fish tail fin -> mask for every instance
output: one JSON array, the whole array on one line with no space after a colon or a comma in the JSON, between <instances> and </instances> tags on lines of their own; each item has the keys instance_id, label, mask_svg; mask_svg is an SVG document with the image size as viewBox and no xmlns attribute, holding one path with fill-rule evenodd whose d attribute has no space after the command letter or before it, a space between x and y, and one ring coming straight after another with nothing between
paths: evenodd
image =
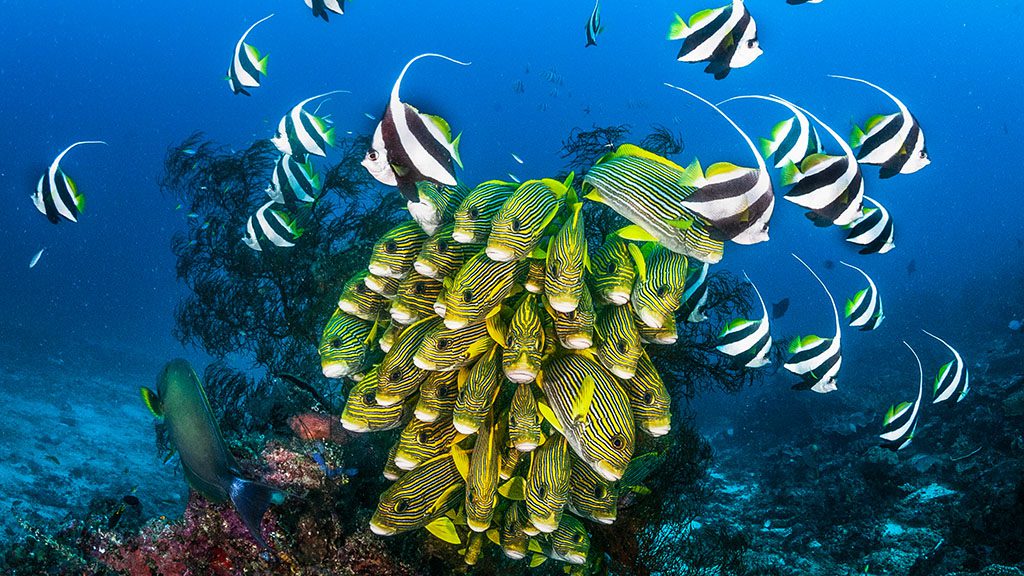
<instances>
[{"instance_id":1,"label":"fish tail fin","mask_svg":"<svg viewBox=\"0 0 1024 576\"><path fill-rule=\"evenodd\" d=\"M335 128L332 126L325 131L324 135L324 139L326 143L330 146L334 146L336 141Z\"/></svg>"},{"instance_id":2,"label":"fish tail fin","mask_svg":"<svg viewBox=\"0 0 1024 576\"><path fill-rule=\"evenodd\" d=\"M785 185L792 185L800 181L802 177L798 167L791 161L788 161L781 169L781 182Z\"/></svg>"},{"instance_id":3,"label":"fish tail fin","mask_svg":"<svg viewBox=\"0 0 1024 576\"><path fill-rule=\"evenodd\" d=\"M686 22L679 14L675 14L675 19L671 25L667 38L670 40L678 40L686 38L690 34L690 30Z\"/></svg>"},{"instance_id":4,"label":"fish tail fin","mask_svg":"<svg viewBox=\"0 0 1024 576\"><path fill-rule=\"evenodd\" d=\"M855 123L851 131L850 142L850 146L855 148L860 146L863 142L865 136L865 132L857 125Z\"/></svg>"},{"instance_id":5,"label":"fish tail fin","mask_svg":"<svg viewBox=\"0 0 1024 576\"><path fill-rule=\"evenodd\" d=\"M759 140L759 146L761 150L762 154L765 158L769 157L773 152L774 154L775 143L771 140L762 137Z\"/></svg>"},{"instance_id":6,"label":"fish tail fin","mask_svg":"<svg viewBox=\"0 0 1024 576\"><path fill-rule=\"evenodd\" d=\"M284 491L279 490L265 484L237 477L232 480L230 488L230 497L237 511L253 537L260 546L265 549L270 547L262 536L260 527L263 516L270 506L283 503L287 495Z\"/></svg>"},{"instance_id":7,"label":"fish tail fin","mask_svg":"<svg viewBox=\"0 0 1024 576\"><path fill-rule=\"evenodd\" d=\"M263 75L267 75L268 65L268 61L269 55L265 55L258 63L258 69Z\"/></svg>"},{"instance_id":8,"label":"fish tail fin","mask_svg":"<svg viewBox=\"0 0 1024 576\"><path fill-rule=\"evenodd\" d=\"M460 154L459 149L459 145L462 133L460 132L451 142L452 157L455 162L460 168L464 168L462 163Z\"/></svg>"}]
</instances>

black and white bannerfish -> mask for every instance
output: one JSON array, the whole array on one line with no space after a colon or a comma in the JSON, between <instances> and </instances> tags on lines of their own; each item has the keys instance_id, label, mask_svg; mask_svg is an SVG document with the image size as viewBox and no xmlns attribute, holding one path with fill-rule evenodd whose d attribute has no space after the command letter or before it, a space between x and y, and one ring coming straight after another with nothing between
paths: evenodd
<instances>
[{"instance_id":1,"label":"black and white bannerfish","mask_svg":"<svg viewBox=\"0 0 1024 576\"><path fill-rule=\"evenodd\" d=\"M669 40L684 40L677 57L677 61L690 62L709 62L706 72L713 73L717 79L724 78L732 68L738 68L748 65L756 59L762 52L757 39L756 24L745 7L743 0L732 0L731 4L717 8L703 10L692 15L688 21L684 21L677 13L668 35Z\"/></svg>"},{"instance_id":2,"label":"black and white bannerfish","mask_svg":"<svg viewBox=\"0 0 1024 576\"><path fill-rule=\"evenodd\" d=\"M695 266L691 265L688 270L683 293L679 310L687 322L694 323L705 321L707 317L704 312L708 293L707 276L710 265L706 262L700 262Z\"/></svg>"},{"instance_id":3,"label":"black and white bannerfish","mask_svg":"<svg viewBox=\"0 0 1024 576\"><path fill-rule=\"evenodd\" d=\"M596 46L596 40L598 35L603 31L603 27L601 23L600 12L600 0L596 0L594 8L590 17L587 22L585 31L587 43L586 43L585 47Z\"/></svg>"},{"instance_id":4,"label":"black and white bannerfish","mask_svg":"<svg viewBox=\"0 0 1024 576\"><path fill-rule=\"evenodd\" d=\"M375 179L388 186L397 186L405 199L411 202L418 201L416 182L429 181L440 185L455 186L457 182L454 171L455 164L462 166L458 151L458 145L461 134L453 139L449 124L442 117L420 113L415 107L401 101L399 95L402 80L412 64L420 59L428 57L440 58L464 66L471 64L439 54L428 53L415 56L405 65L392 88L389 101L381 120L376 127L370 148L361 163Z\"/></svg>"},{"instance_id":5,"label":"black and white bannerfish","mask_svg":"<svg viewBox=\"0 0 1024 576\"><path fill-rule=\"evenodd\" d=\"M820 226L837 225L841 226L849 224L861 216L864 180L855 155L850 147L833 129L807 110L775 95L765 96L752 95L746 97L771 101L802 113L825 129L839 144L843 150L844 155L832 155L819 152L808 155L801 162L799 168L795 163L786 161L782 169L782 184L793 186L783 198L811 211L806 216Z\"/></svg>"},{"instance_id":6,"label":"black and white bannerfish","mask_svg":"<svg viewBox=\"0 0 1024 576\"><path fill-rule=\"evenodd\" d=\"M940 342L950 350L954 356L953 360L941 366L934 382L934 404L943 402L955 396L957 404L964 399L970 390L969 371L960 354L949 344L945 340L925 330L921 331Z\"/></svg>"},{"instance_id":7,"label":"black and white bannerfish","mask_svg":"<svg viewBox=\"0 0 1024 576\"><path fill-rule=\"evenodd\" d=\"M869 119L863 129L855 125L850 145L860 148L857 153L857 157L861 163L881 166L880 177L884 179L900 174L914 173L928 165L930 161L925 144L924 134L919 123L902 101L884 89L866 80L847 76L831 75L831 77L863 83L879 91L892 100L898 106L898 113L886 115L876 115Z\"/></svg>"},{"instance_id":8,"label":"black and white bannerfish","mask_svg":"<svg viewBox=\"0 0 1024 576\"><path fill-rule=\"evenodd\" d=\"M792 355L783 367L793 373L801 377L802 381L791 387L796 390L811 390L822 394L837 390L836 379L842 363L841 350L841 327L835 302L827 287L817 274L799 257L792 254L812 274L826 292L833 308L836 332L834 338L824 338L814 335L794 339L789 348Z\"/></svg>"},{"instance_id":9,"label":"black and white bannerfish","mask_svg":"<svg viewBox=\"0 0 1024 576\"><path fill-rule=\"evenodd\" d=\"M761 320L751 320L743 318L735 319L725 326L719 336L719 343L716 347L719 351L734 358L736 364L749 368L756 368L764 366L770 363L769 355L772 343L768 313L764 302L756 286L744 272L744 277L753 288L758 297L762 307L763 314Z\"/></svg>"},{"instance_id":10,"label":"black and white bannerfish","mask_svg":"<svg viewBox=\"0 0 1024 576\"><path fill-rule=\"evenodd\" d=\"M36 192L31 196L34 204L39 211L47 217L50 222L55 224L59 222L59 216L73 222L77 222L77 216L84 211L85 198L78 190L73 180L64 173L59 164L62 159L71 149L83 144L107 144L102 141L82 141L72 144L60 153L41 177L37 185Z\"/></svg>"},{"instance_id":11,"label":"black and white bannerfish","mask_svg":"<svg viewBox=\"0 0 1024 576\"><path fill-rule=\"evenodd\" d=\"M758 168L746 168L726 162L713 163L704 174L696 159L687 169L680 184L696 189L681 203L684 207L706 218L723 237L739 244L752 244L767 241L769 223L774 207L774 199L771 178L764 161L752 141L733 120L714 104L685 89L666 83L665 85L688 94L711 107L730 123L746 142L757 162Z\"/></svg>"},{"instance_id":12,"label":"black and white bannerfish","mask_svg":"<svg viewBox=\"0 0 1024 576\"><path fill-rule=\"evenodd\" d=\"M868 283L868 287L855 293L852 299L847 300L845 308L845 315L851 327L856 327L863 331L870 331L878 328L885 318L881 299L878 293L876 285L867 273L859 267L840 261L845 266L855 270L864 276Z\"/></svg>"},{"instance_id":13,"label":"black and white bannerfish","mask_svg":"<svg viewBox=\"0 0 1024 576\"><path fill-rule=\"evenodd\" d=\"M822 0L786 0L789 5L813 4L817 4L822 2Z\"/></svg>"},{"instance_id":14,"label":"black and white bannerfish","mask_svg":"<svg viewBox=\"0 0 1024 576\"><path fill-rule=\"evenodd\" d=\"M248 247L256 251L262 251L266 242L278 247L284 248L293 247L296 241L303 233L296 220L290 216L283 210L284 206L271 201L259 208L255 214L249 217L246 227L246 234L242 239Z\"/></svg>"},{"instance_id":15,"label":"black and white bannerfish","mask_svg":"<svg viewBox=\"0 0 1024 576\"><path fill-rule=\"evenodd\" d=\"M326 156L326 148L335 144L335 129L329 125L328 119L306 111L302 108L309 102L329 95L341 93L350 93L346 90L335 90L308 98L302 101L295 106L280 120L276 135L270 140L282 154L294 156L298 160L305 161L307 155Z\"/></svg>"},{"instance_id":16,"label":"black and white bannerfish","mask_svg":"<svg viewBox=\"0 0 1024 576\"><path fill-rule=\"evenodd\" d=\"M864 195L864 200L875 207L862 206L862 216L845 227L848 231L846 241L863 246L858 252L862 254L869 254L876 253L883 254L894 248L894 224L887 210L880 204L871 198Z\"/></svg>"},{"instance_id":17,"label":"black and white bannerfish","mask_svg":"<svg viewBox=\"0 0 1024 576\"><path fill-rule=\"evenodd\" d=\"M918 418L923 391L923 369L919 358L913 348L904 341L905 346L910 349L918 363L919 371L919 390L917 398L914 402L904 402L890 407L883 420L882 447L895 451L901 450L910 444L914 436L918 422Z\"/></svg>"},{"instance_id":18,"label":"black and white bannerfish","mask_svg":"<svg viewBox=\"0 0 1024 576\"><path fill-rule=\"evenodd\" d=\"M770 135L772 139L760 138L760 148L765 158L772 157L772 161L775 168L781 168L790 162L799 165L807 156L823 152L823 148L817 131L803 112L787 101L781 99L776 101L789 109L794 116L779 122L773 128ZM763 96L753 95L745 95L730 98L719 103L719 106L731 101L745 99L770 99Z\"/></svg>"},{"instance_id":19,"label":"black and white bannerfish","mask_svg":"<svg viewBox=\"0 0 1024 576\"><path fill-rule=\"evenodd\" d=\"M340 15L344 15L344 0L305 0L306 6L311 9L314 17L322 18L325 22L329 22L329 13L334 13Z\"/></svg>"},{"instance_id":20,"label":"black and white bannerfish","mask_svg":"<svg viewBox=\"0 0 1024 576\"><path fill-rule=\"evenodd\" d=\"M235 47L232 60L227 72L227 79L233 94L251 95L245 88L254 88L260 86L260 74L267 75L267 68L268 56L261 56L255 47L245 42L248 35L256 26L274 16L273 13L251 25L239 39Z\"/></svg>"},{"instance_id":21,"label":"black and white bannerfish","mask_svg":"<svg viewBox=\"0 0 1024 576\"><path fill-rule=\"evenodd\" d=\"M307 203L315 201L321 189L320 178L308 158L304 163L297 162L293 156L286 154L280 157L274 169L271 182L267 189L267 193L273 201L291 207L299 203Z\"/></svg>"}]
</instances>

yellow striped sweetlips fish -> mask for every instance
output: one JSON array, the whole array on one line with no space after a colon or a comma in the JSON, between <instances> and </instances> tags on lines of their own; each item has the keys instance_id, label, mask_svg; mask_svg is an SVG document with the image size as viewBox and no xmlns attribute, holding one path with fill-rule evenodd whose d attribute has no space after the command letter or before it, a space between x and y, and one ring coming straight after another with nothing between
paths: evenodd
<instances>
[{"instance_id":1,"label":"yellow striped sweetlips fish","mask_svg":"<svg viewBox=\"0 0 1024 576\"><path fill-rule=\"evenodd\" d=\"M270 505L284 503L287 494L270 486L246 478L224 441L201 382L189 363L180 358L166 364L158 378L156 391L146 388L141 389L143 399L154 416L161 418L179 455L185 477L190 487L212 502L219 503L230 499L251 535L262 548L269 548L260 530L261 520Z\"/></svg>"},{"instance_id":2,"label":"yellow striped sweetlips fish","mask_svg":"<svg viewBox=\"0 0 1024 576\"><path fill-rule=\"evenodd\" d=\"M398 446L394 459L396 466L403 470L411 470L427 460L448 451L457 434L450 417L440 417L431 422L424 422L416 418L411 418L400 434Z\"/></svg>"},{"instance_id":3,"label":"yellow striped sweetlips fish","mask_svg":"<svg viewBox=\"0 0 1024 576\"><path fill-rule=\"evenodd\" d=\"M364 280L365 285L373 292L378 294L387 299L391 299L396 296L400 282L400 278L394 278L375 275L371 273L366 276Z\"/></svg>"},{"instance_id":4,"label":"yellow striped sweetlips fish","mask_svg":"<svg viewBox=\"0 0 1024 576\"><path fill-rule=\"evenodd\" d=\"M657 241L673 252L693 257L706 262L715 263L721 260L724 248L723 240L715 238L714 230L707 220L682 205L695 189L679 184L685 173L684 168L660 156L634 145L624 144L613 152L605 155L587 172L584 183L589 192L585 197L608 206L634 224L618 232L625 238L640 241Z\"/></svg>"},{"instance_id":5,"label":"yellow striped sweetlips fish","mask_svg":"<svg viewBox=\"0 0 1024 576\"><path fill-rule=\"evenodd\" d=\"M544 333L538 311L537 296L529 293L524 293L508 325L502 356L502 366L505 376L511 381L517 383L532 382L541 368L541 357L544 347Z\"/></svg>"},{"instance_id":6,"label":"yellow striped sweetlips fish","mask_svg":"<svg viewBox=\"0 0 1024 576\"><path fill-rule=\"evenodd\" d=\"M638 428L654 438L667 434L671 428L671 398L665 385L646 351L643 350L637 363L635 377L619 381L628 396L635 422Z\"/></svg>"},{"instance_id":7,"label":"yellow striped sweetlips fish","mask_svg":"<svg viewBox=\"0 0 1024 576\"><path fill-rule=\"evenodd\" d=\"M634 376L637 362L642 351L639 335L635 321L631 302L620 306L610 306L605 308L599 317L596 329L599 339L597 347L597 357L605 368L619 378L628 379Z\"/></svg>"},{"instance_id":8,"label":"yellow striped sweetlips fish","mask_svg":"<svg viewBox=\"0 0 1024 576\"><path fill-rule=\"evenodd\" d=\"M516 560L524 558L528 550L529 536L523 530L529 522L526 510L523 501L512 501L504 515L499 533L499 539L500 545L506 557Z\"/></svg>"},{"instance_id":9,"label":"yellow striped sweetlips fish","mask_svg":"<svg viewBox=\"0 0 1024 576\"><path fill-rule=\"evenodd\" d=\"M364 282L369 273L364 270L356 273L345 283L338 301L338 308L345 313L367 321L374 321L386 319L385 313L389 303L387 298L369 289Z\"/></svg>"},{"instance_id":10,"label":"yellow striped sweetlips fish","mask_svg":"<svg viewBox=\"0 0 1024 576\"><path fill-rule=\"evenodd\" d=\"M362 379L351 389L342 412L341 419L342 424L345 429L354 432L371 432L395 429L401 425L405 415L406 407L402 402L387 406L383 406L377 403L376 396L378 382L377 371L376 367L366 373Z\"/></svg>"},{"instance_id":11,"label":"yellow striped sweetlips fish","mask_svg":"<svg viewBox=\"0 0 1024 576\"><path fill-rule=\"evenodd\" d=\"M374 245L368 267L369 272L374 275L398 279L404 278L411 269L416 258L428 236L415 220L409 220L399 224L384 234Z\"/></svg>"},{"instance_id":12,"label":"yellow striped sweetlips fish","mask_svg":"<svg viewBox=\"0 0 1024 576\"><path fill-rule=\"evenodd\" d=\"M532 180L522 183L506 201L494 216L487 242L486 253L489 258L498 262L505 262L524 259L538 244L546 228L556 215L572 181L572 174L564 183L550 179Z\"/></svg>"},{"instance_id":13,"label":"yellow striped sweetlips fish","mask_svg":"<svg viewBox=\"0 0 1024 576\"><path fill-rule=\"evenodd\" d=\"M416 183L416 189L418 201L407 201L407 207L412 217L428 235L434 235L443 223L450 221L455 210L469 192L468 188L460 184L453 186L439 185L429 181L421 181Z\"/></svg>"},{"instance_id":14,"label":"yellow striped sweetlips fish","mask_svg":"<svg viewBox=\"0 0 1024 576\"><path fill-rule=\"evenodd\" d=\"M395 323L391 322L383 332L378 343L382 352L387 353L393 346L401 333L406 327Z\"/></svg>"},{"instance_id":15,"label":"yellow striped sweetlips fish","mask_svg":"<svg viewBox=\"0 0 1024 576\"><path fill-rule=\"evenodd\" d=\"M347 314L336 308L324 329L318 348L323 375L328 378L338 378L351 375L361 371L368 366L376 333L376 324Z\"/></svg>"},{"instance_id":16,"label":"yellow striped sweetlips fish","mask_svg":"<svg viewBox=\"0 0 1024 576\"><path fill-rule=\"evenodd\" d=\"M486 251L482 250L469 259L446 286L446 306L444 322L448 328L456 330L483 319L487 315L498 308L514 287L519 266L515 261L496 262L487 256Z\"/></svg>"},{"instance_id":17,"label":"yellow striped sweetlips fish","mask_svg":"<svg viewBox=\"0 0 1024 576\"><path fill-rule=\"evenodd\" d=\"M450 415L454 409L456 398L458 393L457 384L459 371L449 371L447 372L430 372L420 388L419 400L416 405L414 414L416 418L425 422L432 422L444 415Z\"/></svg>"},{"instance_id":18,"label":"yellow striped sweetlips fish","mask_svg":"<svg viewBox=\"0 0 1024 576\"><path fill-rule=\"evenodd\" d=\"M499 445L501 448L501 456L499 476L502 481L507 481L515 475L524 454L517 449L511 439L508 428L508 416L507 412L502 412L498 417L496 426L498 430L499 440Z\"/></svg>"},{"instance_id":19,"label":"yellow striped sweetlips fish","mask_svg":"<svg viewBox=\"0 0 1024 576\"><path fill-rule=\"evenodd\" d=\"M491 229L491 221L511 194L517 189L518 184L497 180L491 180L480 184L470 192L457 208L454 214L454 227L452 235L455 242L462 243L482 243L486 241Z\"/></svg>"},{"instance_id":20,"label":"yellow striped sweetlips fish","mask_svg":"<svg viewBox=\"0 0 1024 576\"><path fill-rule=\"evenodd\" d=\"M652 328L641 322L637 326L641 342L650 344L669 345L674 344L678 339L676 320L674 316L669 316L661 328Z\"/></svg>"},{"instance_id":21,"label":"yellow striped sweetlips fish","mask_svg":"<svg viewBox=\"0 0 1024 576\"><path fill-rule=\"evenodd\" d=\"M381 475L387 480L394 481L401 477L406 471L398 468L394 461L397 451L399 442L397 439L389 450L388 455L385 461L385 465Z\"/></svg>"},{"instance_id":22,"label":"yellow striped sweetlips fish","mask_svg":"<svg viewBox=\"0 0 1024 576\"><path fill-rule=\"evenodd\" d=\"M479 358L471 368L463 368L459 378L461 382L459 386L459 392L453 413L454 426L461 434L473 434L479 429L491 408L500 389L500 381L499 364L497 356L497 346L493 346L490 351Z\"/></svg>"},{"instance_id":23,"label":"yellow striped sweetlips fish","mask_svg":"<svg viewBox=\"0 0 1024 576\"><path fill-rule=\"evenodd\" d=\"M528 261L528 268L524 285L524 289L529 292L535 294L542 294L544 291L546 267L546 263L544 259L534 258L531 257Z\"/></svg>"},{"instance_id":24,"label":"yellow striped sweetlips fish","mask_svg":"<svg viewBox=\"0 0 1024 576\"><path fill-rule=\"evenodd\" d=\"M413 324L402 331L394 345L385 355L378 368L379 382L376 397L378 403L385 406L396 404L416 391L426 378L428 373L416 366L414 356L427 334L441 324L439 318L428 318Z\"/></svg>"},{"instance_id":25,"label":"yellow striped sweetlips fish","mask_svg":"<svg viewBox=\"0 0 1024 576\"><path fill-rule=\"evenodd\" d=\"M531 464L526 478L525 503L528 518L533 527L544 533L550 533L556 530L563 517L563 510L568 499L571 465L568 442L559 434L552 434L543 445L531 454Z\"/></svg>"},{"instance_id":26,"label":"yellow striped sweetlips fish","mask_svg":"<svg viewBox=\"0 0 1024 576\"><path fill-rule=\"evenodd\" d=\"M546 419L559 429L576 455L588 464L606 480L614 481L620 478L628 465L633 453L635 442L635 425L628 397L612 376L595 359L576 353L554 358L545 364L538 381L549 404L539 406Z\"/></svg>"},{"instance_id":27,"label":"yellow striped sweetlips fish","mask_svg":"<svg viewBox=\"0 0 1024 576\"><path fill-rule=\"evenodd\" d=\"M550 558L576 565L581 565L585 563L590 547L590 537L585 527L580 520L569 515L565 515L556 530L547 537L542 537L540 541L541 553Z\"/></svg>"},{"instance_id":28,"label":"yellow striped sweetlips fish","mask_svg":"<svg viewBox=\"0 0 1024 576\"><path fill-rule=\"evenodd\" d=\"M447 527L454 531L451 521L445 517L445 513L459 505L464 499L464 482L457 469L451 454L445 453L430 460L403 475L381 495L377 508L370 522L370 528L376 535L389 536L426 527L434 533Z\"/></svg>"},{"instance_id":29,"label":"yellow striped sweetlips fish","mask_svg":"<svg viewBox=\"0 0 1024 576\"><path fill-rule=\"evenodd\" d=\"M593 333L596 316L591 295L589 289L584 287L577 307L573 312L563 313L554 310L545 300L545 307L553 323L558 340L562 347L569 349L585 349L593 346Z\"/></svg>"},{"instance_id":30,"label":"yellow striped sweetlips fish","mask_svg":"<svg viewBox=\"0 0 1024 576\"><path fill-rule=\"evenodd\" d=\"M529 452L537 448L541 440L541 418L538 410L537 403L530 384L524 382L519 384L512 398L508 413L508 431L510 440L517 450L524 452Z\"/></svg>"},{"instance_id":31,"label":"yellow striped sweetlips fish","mask_svg":"<svg viewBox=\"0 0 1024 576\"><path fill-rule=\"evenodd\" d=\"M570 498L568 504L570 510L577 515L602 524L612 524L617 516L617 504L619 493L616 483L604 479L587 464L573 454L570 481Z\"/></svg>"},{"instance_id":32,"label":"yellow striped sweetlips fish","mask_svg":"<svg viewBox=\"0 0 1024 576\"><path fill-rule=\"evenodd\" d=\"M461 472L466 472L465 478L466 484L465 507L466 523L473 532L484 532L490 527L498 500L498 488L500 461L500 448L498 432L495 428L492 416L488 416L478 430L475 444L470 456L453 448L453 455Z\"/></svg>"},{"instance_id":33,"label":"yellow striped sweetlips fish","mask_svg":"<svg viewBox=\"0 0 1024 576\"><path fill-rule=\"evenodd\" d=\"M617 305L622 305L629 301L636 277L636 270L630 248L631 244L624 240L616 234L609 234L598 251L594 253L590 259L591 267L591 284L594 294L601 302ZM634 245L633 252L637 250Z\"/></svg>"},{"instance_id":34,"label":"yellow striped sweetlips fish","mask_svg":"<svg viewBox=\"0 0 1024 576\"><path fill-rule=\"evenodd\" d=\"M565 313L575 310L579 302L584 286L584 267L589 268L590 263L588 259L587 248L581 211L582 203L575 201L575 192L569 192L569 205L570 214L556 234L550 239L547 249L544 291L550 305L557 311Z\"/></svg>"},{"instance_id":35,"label":"yellow striped sweetlips fish","mask_svg":"<svg viewBox=\"0 0 1024 576\"><path fill-rule=\"evenodd\" d=\"M475 359L485 353L494 345L484 322L478 322L470 326L455 330L446 327L438 322L434 327L423 339L413 358L415 365L423 370L443 372L457 370L468 365Z\"/></svg>"},{"instance_id":36,"label":"yellow striped sweetlips fish","mask_svg":"<svg viewBox=\"0 0 1024 576\"><path fill-rule=\"evenodd\" d=\"M480 244L466 244L455 242L453 238L454 224L448 224L438 229L436 233L425 241L413 265L415 271L424 276L440 280L456 273L462 266L466 260L481 249Z\"/></svg>"},{"instance_id":37,"label":"yellow striped sweetlips fish","mask_svg":"<svg viewBox=\"0 0 1024 576\"><path fill-rule=\"evenodd\" d=\"M392 321L401 324L411 324L421 319L435 316L433 305L437 298L442 286L440 281L422 275L413 270L400 283L397 295L391 303L390 313Z\"/></svg>"},{"instance_id":38,"label":"yellow striped sweetlips fish","mask_svg":"<svg viewBox=\"0 0 1024 576\"><path fill-rule=\"evenodd\" d=\"M642 248L643 258L643 270L634 284L631 300L632 305L637 315L646 326L653 328L661 328L669 317L674 317L675 311L679 308L686 286L688 263L686 256L674 253L656 244L647 244Z\"/></svg>"}]
</instances>

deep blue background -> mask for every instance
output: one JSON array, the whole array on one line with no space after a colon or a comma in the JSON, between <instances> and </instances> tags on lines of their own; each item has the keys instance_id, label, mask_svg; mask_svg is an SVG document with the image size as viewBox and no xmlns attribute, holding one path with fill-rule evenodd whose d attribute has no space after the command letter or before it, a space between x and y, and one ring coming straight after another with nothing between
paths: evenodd
<instances>
[{"instance_id":1,"label":"deep blue background","mask_svg":"<svg viewBox=\"0 0 1024 576\"><path fill-rule=\"evenodd\" d=\"M729 125L700 103L661 85L668 80L716 100L743 93L777 93L809 108L845 135L852 121L895 110L883 96L862 85L826 78L832 72L868 78L901 97L923 124L933 164L916 174L878 182L876 168L868 167L868 194L884 202L897 222L896 249L883 256L859 257L835 231L811 227L797 207L778 197L769 243L750 247L728 246L723 266L749 272L769 301L792 297L790 313L775 326L776 335L814 332L830 336L831 319L821 290L787 253L797 251L820 270L823 259L852 258L875 276L890 318L871 342L848 331L847 363L871 366L867 351L894 350L902 337L921 342L917 327L929 327L968 349L1024 311L1013 309L1001 287L1022 268L1021 171L1022 8L1020 2L837 0L791 8L782 0L749 0L765 53L756 63L716 82L697 66L674 61L679 44L664 40L674 11L687 16L707 3L675 1L601 2L605 31L596 47L585 49L583 27L593 5L589 1L453 2L350 2L349 13L325 23L313 18L300 0L228 2L32 2L0 0L0 191L1 335L5 343L73 353L82 341L128 347L154 365L181 350L170 334L173 307L180 296L168 243L185 218L157 188L165 149L196 130L238 149L272 134L281 115L300 99L333 89L351 89L324 105L340 131L371 132L375 124L363 112L379 115L398 71L411 56L431 50L474 62L467 69L437 60L419 61L406 78L402 98L427 112L441 114L460 132L467 183L514 174L523 179L551 175L563 164L557 154L563 138L573 126L632 124L640 135L656 122L683 132L688 148L676 160L685 165L696 154L705 166L722 159L753 166L750 153ZM62 163L89 200L80 222L52 226L33 206L29 197L42 170L68 143L101 138L111 146L78 147ZM269 76L250 98L232 95L223 79L236 39L252 22L274 11L276 16L256 29L249 41L270 57ZM744 102L726 108L755 139L785 115L769 104ZM840 267L823 275L840 302L863 285L857 273ZM37 268L28 270L28 260L42 246L48 247ZM565 79L555 96L546 70ZM517 79L526 85L524 95L511 90ZM509 155L514 151L527 162L521 167ZM248 214L238 214L239 235ZM905 270L916 259L916 275Z\"/></svg>"}]
</instances>

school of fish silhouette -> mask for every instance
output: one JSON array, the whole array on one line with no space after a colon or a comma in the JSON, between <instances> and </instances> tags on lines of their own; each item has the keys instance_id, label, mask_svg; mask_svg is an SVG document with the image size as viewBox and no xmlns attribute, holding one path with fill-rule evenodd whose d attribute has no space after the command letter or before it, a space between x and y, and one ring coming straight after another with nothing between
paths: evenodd
<instances>
[{"instance_id":1,"label":"school of fish silhouette","mask_svg":"<svg viewBox=\"0 0 1024 576\"><path fill-rule=\"evenodd\" d=\"M459 545L467 562L473 564L488 540L511 558L586 564L590 538L584 521L613 524L620 495L644 491L643 481L660 464L658 453L634 454L638 434L660 437L671 430L670 394L644 347L675 344L677 322L703 322L709 266L722 260L726 241L748 245L766 241L775 198L768 158L789 190L783 198L803 208L816 226L839 226L864 255L893 249L893 222L884 206L865 196L861 165L880 165L882 179L918 171L929 163L920 124L898 98L864 79L834 76L873 87L893 101L899 111L870 118L849 143L812 113L777 95L742 95L716 105L681 87L665 85L689 95L723 117L749 146L756 168L718 161L704 169L696 159L687 168L631 143L609 150L581 179L491 180L469 188L456 178L459 140L442 117L423 113L399 98L401 82L413 63L426 57L470 65L440 54L422 54L407 62L396 82L362 164L381 184L399 188L412 218L384 233L374 246L366 268L347 280L318 347L325 377L355 380L340 417L345 428L356 433L402 429L382 472L393 484L382 494L369 528L384 537L423 528L444 541ZM288 249L301 239L304 213L322 186L309 158L324 155L335 139L331 121L303 108L324 94L302 100L281 120L272 142L282 154L273 172L266 202L246 223L245 243L256 251ZM707 71L719 78L757 58L756 25L740 0L675 21L668 38L684 40L678 60L709 63ZM829 289L808 265L794 255L821 284L833 307L836 335L797 337L783 367L800 378L794 389L834 392L842 360L840 315ZM754 285L763 312L760 319L737 318L722 328L718 350L750 370L768 364L772 343L767 308ZM67 148L49 168L32 199L52 221L75 220L83 202L73 182L58 168ZM787 112L759 148L719 106L740 99L765 101ZM920 360L917 400L893 405L885 416L882 445L896 451L910 444L920 416L924 384ZM244 40L267 17L250 27L237 44L227 79L233 92L247 94L266 72L266 58ZM865 270L844 262L868 282L845 306L849 326L872 331L885 319L878 290ZM963 400L970 388L967 367L955 348L928 332L954 356L938 370L933 401ZM585 200L602 203L628 221L591 253L584 232ZM306 1L317 16L343 12L341 2ZM588 47L602 30L598 4L586 26ZM824 129L842 152L827 154L816 129Z\"/></svg>"}]
</instances>

